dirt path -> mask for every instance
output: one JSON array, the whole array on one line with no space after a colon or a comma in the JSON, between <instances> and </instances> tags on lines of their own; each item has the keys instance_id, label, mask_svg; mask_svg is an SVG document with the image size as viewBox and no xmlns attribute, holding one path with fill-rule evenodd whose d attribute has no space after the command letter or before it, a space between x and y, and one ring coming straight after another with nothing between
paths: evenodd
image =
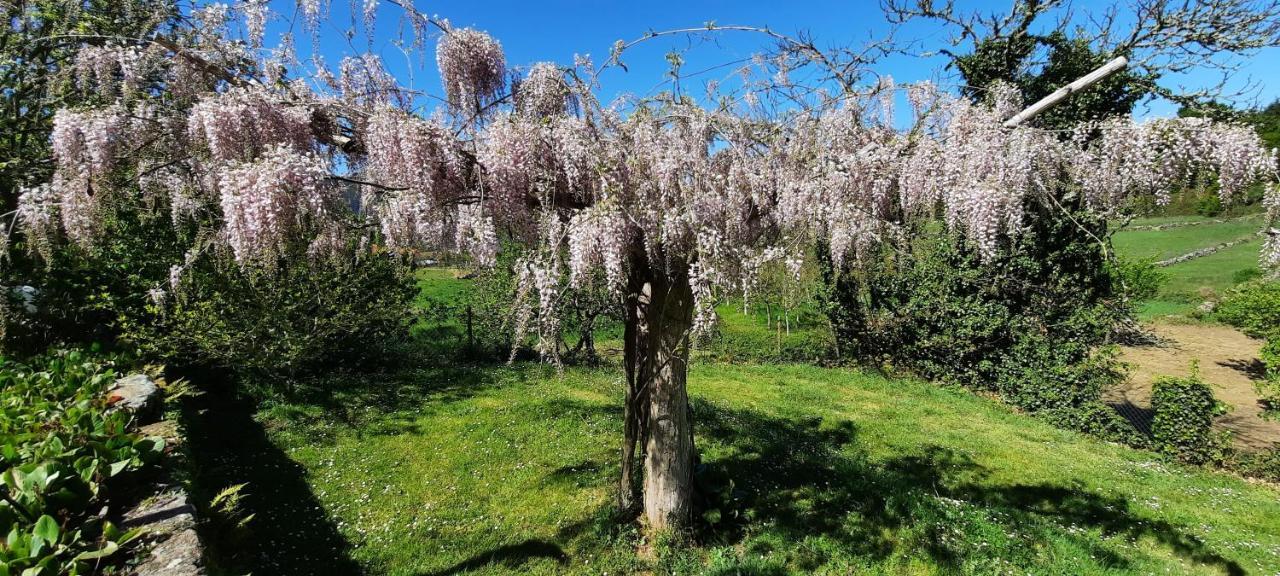
<instances>
[{"instance_id":1,"label":"dirt path","mask_svg":"<svg viewBox=\"0 0 1280 576\"><path fill-rule=\"evenodd\" d=\"M1151 411L1151 384L1156 377L1163 375L1187 375L1192 359L1198 360L1202 378L1213 386L1215 397L1234 408L1217 423L1221 428L1233 431L1239 447L1249 449L1267 448L1280 441L1280 422L1263 421L1259 416L1261 412L1253 380L1262 368L1256 356L1263 342L1248 337L1230 327L1203 325L1157 323L1150 327L1165 343L1158 346L1123 347L1121 358L1132 366L1128 382L1105 393L1103 398L1137 424L1150 423Z\"/></svg>"}]
</instances>

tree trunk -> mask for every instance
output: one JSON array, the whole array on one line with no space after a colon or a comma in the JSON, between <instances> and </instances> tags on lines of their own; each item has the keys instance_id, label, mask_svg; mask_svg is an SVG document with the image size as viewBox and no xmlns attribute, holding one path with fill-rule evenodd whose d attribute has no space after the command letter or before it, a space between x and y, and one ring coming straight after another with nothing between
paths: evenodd
<instances>
[{"instance_id":1,"label":"tree trunk","mask_svg":"<svg viewBox=\"0 0 1280 576\"><path fill-rule=\"evenodd\" d=\"M637 445L643 446L647 440L649 394L647 385L649 378L649 364L647 360L647 324L644 320L650 301L651 287L647 280L648 275L639 262L635 262L629 279L624 322L624 362L626 374L626 396L624 406L624 440L622 450L621 474L618 498L618 506L623 512L632 510L636 506L634 472Z\"/></svg>"},{"instance_id":2,"label":"tree trunk","mask_svg":"<svg viewBox=\"0 0 1280 576\"><path fill-rule=\"evenodd\" d=\"M690 521L694 492L693 487L694 451L691 414L686 389L686 380L690 330L692 323L693 297L686 275L657 272L650 281L651 299L644 318L647 329L647 364L651 365L647 390L649 395L648 434L645 457L644 508L650 528L659 530L686 526Z\"/></svg>"}]
</instances>

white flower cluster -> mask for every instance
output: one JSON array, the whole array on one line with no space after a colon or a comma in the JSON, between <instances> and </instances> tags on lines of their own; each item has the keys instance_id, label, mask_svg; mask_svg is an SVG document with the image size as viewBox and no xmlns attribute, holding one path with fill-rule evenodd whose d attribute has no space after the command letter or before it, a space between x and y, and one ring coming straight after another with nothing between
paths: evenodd
<instances>
[{"instance_id":1,"label":"white flower cluster","mask_svg":"<svg viewBox=\"0 0 1280 576\"><path fill-rule=\"evenodd\" d=\"M72 67L75 77L77 86L81 91L111 98L120 97L132 99L142 94L148 74L154 72L158 55L146 49L109 43L102 45L87 45L77 53Z\"/></svg>"},{"instance_id":2,"label":"white flower cluster","mask_svg":"<svg viewBox=\"0 0 1280 576\"><path fill-rule=\"evenodd\" d=\"M448 103L456 111L466 114L476 113L479 107L485 106L500 94L506 83L506 63L501 44L486 33L469 28L453 29L442 35L437 44L436 59Z\"/></svg>"},{"instance_id":3,"label":"white flower cluster","mask_svg":"<svg viewBox=\"0 0 1280 576\"><path fill-rule=\"evenodd\" d=\"M237 260L243 263L251 262L272 267L289 237L307 220L324 221L333 190L326 183L327 167L321 159L309 154L303 154L284 146L275 146L255 161L228 165L220 171L219 186L224 232Z\"/></svg>"},{"instance_id":4,"label":"white flower cluster","mask_svg":"<svg viewBox=\"0 0 1280 576\"><path fill-rule=\"evenodd\" d=\"M47 261L52 258L53 241L58 231L58 225L56 218L58 200L57 195L52 186L48 183L21 189L19 193L16 214L17 220L34 251Z\"/></svg>"},{"instance_id":5,"label":"white flower cluster","mask_svg":"<svg viewBox=\"0 0 1280 576\"><path fill-rule=\"evenodd\" d=\"M190 138L206 147L210 155L217 162L250 161L273 146L283 145L299 152L311 151L315 137L311 130L311 112L307 108L294 105L259 85L234 88L204 97L191 108L187 125Z\"/></svg>"},{"instance_id":6,"label":"white flower cluster","mask_svg":"<svg viewBox=\"0 0 1280 576\"><path fill-rule=\"evenodd\" d=\"M563 72L554 63L540 62L532 66L527 74L513 89L515 97L515 107L519 113L538 118L560 116L570 109L572 95Z\"/></svg>"}]
</instances>

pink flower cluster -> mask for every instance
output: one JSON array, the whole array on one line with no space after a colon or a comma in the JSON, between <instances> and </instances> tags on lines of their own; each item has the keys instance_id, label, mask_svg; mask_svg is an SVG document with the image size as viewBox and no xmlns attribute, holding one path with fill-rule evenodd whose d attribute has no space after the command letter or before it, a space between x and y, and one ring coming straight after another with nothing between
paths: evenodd
<instances>
[{"instance_id":1,"label":"pink flower cluster","mask_svg":"<svg viewBox=\"0 0 1280 576\"><path fill-rule=\"evenodd\" d=\"M506 82L506 63L501 44L486 33L469 28L453 29L442 35L437 44L436 59L447 100L452 109L466 115L474 114L482 107L493 101L504 89Z\"/></svg>"},{"instance_id":2,"label":"pink flower cluster","mask_svg":"<svg viewBox=\"0 0 1280 576\"><path fill-rule=\"evenodd\" d=\"M537 118L561 116L570 108L572 95L563 73L554 63L540 62L532 66L526 76L513 88L516 110L521 114Z\"/></svg>"},{"instance_id":3,"label":"pink flower cluster","mask_svg":"<svg viewBox=\"0 0 1280 576\"><path fill-rule=\"evenodd\" d=\"M455 246L460 250L469 253L477 265L490 268L496 264L498 248L498 241L497 232L492 219L484 214L482 205L475 204L460 206L457 213L457 226L455 236Z\"/></svg>"},{"instance_id":4,"label":"pink flower cluster","mask_svg":"<svg viewBox=\"0 0 1280 576\"><path fill-rule=\"evenodd\" d=\"M391 249L402 250L414 247L443 247L446 234L444 224L447 204L465 193L463 160L458 143L451 133L437 120L418 118L396 108L381 105L369 116L364 132L368 153L362 175L382 188L368 187L365 195L371 211L379 215L386 243Z\"/></svg>"},{"instance_id":5,"label":"pink flower cluster","mask_svg":"<svg viewBox=\"0 0 1280 576\"><path fill-rule=\"evenodd\" d=\"M55 162L64 179L84 185L90 179L103 176L114 166L118 146L127 123L125 110L119 104L94 110L78 110L60 109L55 113L50 142Z\"/></svg>"},{"instance_id":6,"label":"pink flower cluster","mask_svg":"<svg viewBox=\"0 0 1280 576\"><path fill-rule=\"evenodd\" d=\"M627 241L626 234L627 227L618 208L607 201L573 215L568 225L567 241L569 254L570 283L580 286L592 269L600 268L604 270L610 288L616 290L625 284L624 269L624 259Z\"/></svg>"},{"instance_id":7,"label":"pink flower cluster","mask_svg":"<svg viewBox=\"0 0 1280 576\"><path fill-rule=\"evenodd\" d=\"M262 47L267 23L271 14L268 0L240 0L238 8L242 12L250 47L257 49Z\"/></svg>"},{"instance_id":8,"label":"pink flower cluster","mask_svg":"<svg viewBox=\"0 0 1280 576\"><path fill-rule=\"evenodd\" d=\"M213 160L219 162L250 161L273 146L282 145L299 152L308 152L313 148L314 136L311 129L311 110L294 104L260 86L234 87L224 92L211 94L204 97L191 108L187 125L189 137L206 148Z\"/></svg>"},{"instance_id":9,"label":"pink flower cluster","mask_svg":"<svg viewBox=\"0 0 1280 576\"><path fill-rule=\"evenodd\" d=\"M1215 174L1222 200L1227 204L1253 182L1276 173L1276 153L1265 148L1252 128L1237 124L1213 122L1199 118L1154 119L1136 124L1127 120L1114 120L1079 128L1067 157L1074 177L1090 202L1096 209L1107 210L1122 205L1133 196L1154 194L1160 204L1167 202L1169 193L1178 188L1200 184L1204 174Z\"/></svg>"},{"instance_id":10,"label":"pink flower cluster","mask_svg":"<svg viewBox=\"0 0 1280 576\"><path fill-rule=\"evenodd\" d=\"M133 98L138 96L143 91L148 74L153 72L159 56L152 51L134 46L126 46L114 44L87 45L77 53L72 69L75 75L77 87L87 93L93 93L103 96Z\"/></svg>"},{"instance_id":11,"label":"pink flower cluster","mask_svg":"<svg viewBox=\"0 0 1280 576\"><path fill-rule=\"evenodd\" d=\"M58 196L51 185L46 183L33 187L20 189L17 202L16 219L33 250L48 262L52 256L53 241L58 232L57 212Z\"/></svg>"},{"instance_id":12,"label":"pink flower cluster","mask_svg":"<svg viewBox=\"0 0 1280 576\"><path fill-rule=\"evenodd\" d=\"M238 262L273 266L288 239L308 222L324 222L327 218L333 191L327 182L328 171L325 162L313 155L300 153L288 147L277 146L267 150L259 159L251 162L231 164L220 170L218 184L223 220L223 233Z\"/></svg>"}]
</instances>

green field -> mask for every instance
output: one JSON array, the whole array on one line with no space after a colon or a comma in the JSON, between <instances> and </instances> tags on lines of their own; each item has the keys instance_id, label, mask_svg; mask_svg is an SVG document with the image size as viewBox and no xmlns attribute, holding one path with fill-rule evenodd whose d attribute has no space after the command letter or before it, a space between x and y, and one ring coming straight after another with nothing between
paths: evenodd
<instances>
[{"instance_id":1,"label":"green field","mask_svg":"<svg viewBox=\"0 0 1280 576\"><path fill-rule=\"evenodd\" d=\"M731 574L1020 572L1045 574L1274 572L1280 569L1280 499L1275 489L1162 462L1157 456L1067 432L967 393L849 370L791 366L699 365L691 373L698 442L706 468L701 482L727 496L715 498L720 522L700 529L695 546L658 546L650 559L637 559L638 529L609 519L619 440L621 385L617 369L555 371L543 365L410 370L383 377L332 381L306 401L271 403L252 413L214 407L191 428L194 448L215 462L205 479L248 483L257 530L240 551L244 569L273 574L365 571L380 574L529 573L617 574L638 571Z\"/></svg>"},{"instance_id":2,"label":"green field","mask_svg":"<svg viewBox=\"0 0 1280 576\"><path fill-rule=\"evenodd\" d=\"M300 381L291 396L255 406L207 397L185 417L198 485L213 489L248 481L246 511L257 514L251 531L230 548L222 573L289 574L335 573L412 574L667 574L934 574L1273 573L1280 569L1280 496L1274 488L1246 483L1234 477L1166 463L1155 455L1067 432L967 392L854 370L796 366L717 363L714 349L701 354L690 375L697 443L705 466L699 477L710 511L687 543L645 542L637 525L614 520L611 506L621 433L621 370L615 365L558 371L542 363L462 364L454 361L390 368L382 374L334 374L321 381ZM786 348L785 334L740 311L726 319L727 343ZM424 273L423 288L433 294L467 288L447 270ZM793 329L793 339L820 332Z\"/></svg>"},{"instance_id":3,"label":"green field","mask_svg":"<svg viewBox=\"0 0 1280 576\"><path fill-rule=\"evenodd\" d=\"M1260 214L1233 220L1156 230L1124 230L1113 236L1113 245L1118 253L1134 259L1151 258L1157 260L1169 259L1199 249L1254 236L1262 226L1264 220ZM1191 217L1178 217L1179 221ZM1143 220L1143 224L1151 225Z\"/></svg>"},{"instance_id":4,"label":"green field","mask_svg":"<svg viewBox=\"0 0 1280 576\"><path fill-rule=\"evenodd\" d=\"M1161 288L1156 297L1140 304L1139 315L1147 319L1170 316L1186 317L1193 314L1199 304L1224 292L1245 279L1256 276L1258 272L1258 257L1262 239L1255 236L1263 223L1262 215L1252 215L1234 220L1158 230L1123 230L1113 235L1113 244L1119 256L1131 259L1164 259L1234 240L1248 238L1247 242L1199 258L1162 268L1168 275L1168 280ZM1172 220L1203 218L1182 216L1135 221L1134 225L1166 222Z\"/></svg>"}]
</instances>

